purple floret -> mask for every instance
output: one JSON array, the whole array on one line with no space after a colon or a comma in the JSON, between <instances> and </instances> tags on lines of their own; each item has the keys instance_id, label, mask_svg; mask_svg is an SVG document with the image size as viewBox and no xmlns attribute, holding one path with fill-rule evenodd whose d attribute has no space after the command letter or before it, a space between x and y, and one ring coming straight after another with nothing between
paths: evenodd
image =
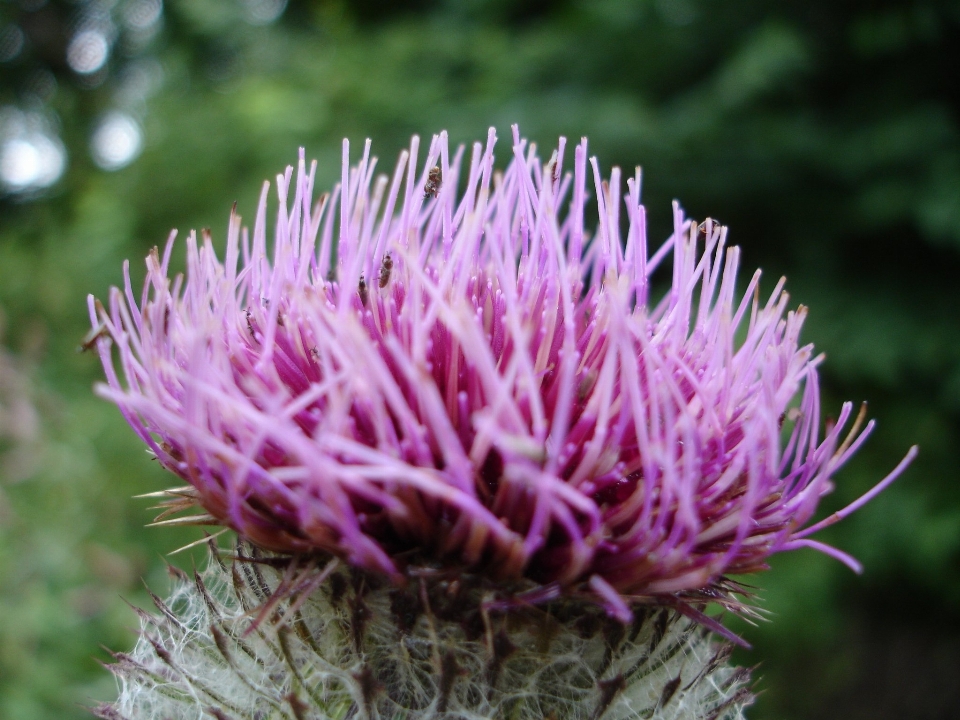
<instances>
[{"instance_id":1,"label":"purple floret","mask_svg":"<svg viewBox=\"0 0 960 720\"><path fill-rule=\"evenodd\" d=\"M623 195L618 167L604 181L584 139L574 150L573 173L562 173L565 140L546 164L513 128L512 162L502 171L494 168L494 131L466 157L462 147L450 156L446 132L435 137L417 174L418 137L401 155L392 179L376 173L368 141L359 165L351 168L345 140L341 183L313 202L314 164L277 177L279 210L272 249L267 244L267 183L263 188L252 237L232 213L224 261L218 259L209 234L188 236L186 275L168 276L174 234L162 254L150 253L143 296L137 303L128 272L103 313L90 301L91 321L114 341L96 340L109 381L99 393L115 402L164 467L189 482L206 514L261 546L280 552L330 552L358 567L402 580L413 565L476 571L498 581L532 580L545 590L590 596L624 619L631 600L709 589L724 576L763 569L770 554L806 545L819 548L857 568L853 558L805 537L846 514L846 510L804 531L836 472L860 446L872 428L847 402L821 437L817 367L822 358L798 341L806 309L789 310L783 279L765 300L759 293L759 271L737 292L738 248L726 246L726 228L710 220L697 225L674 206L674 233L649 255L638 170ZM673 282L657 301L650 277L670 260ZM585 230L585 214L595 208L600 220L595 232ZM913 450L876 491L895 479L914 455Z\"/></svg>"}]
</instances>

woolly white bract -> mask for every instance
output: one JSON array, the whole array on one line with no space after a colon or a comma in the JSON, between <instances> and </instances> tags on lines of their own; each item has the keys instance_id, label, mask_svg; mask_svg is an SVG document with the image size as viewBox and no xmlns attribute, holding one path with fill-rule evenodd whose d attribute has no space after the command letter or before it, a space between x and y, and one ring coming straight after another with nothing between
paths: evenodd
<instances>
[{"instance_id":1,"label":"woolly white bract","mask_svg":"<svg viewBox=\"0 0 960 720\"><path fill-rule=\"evenodd\" d=\"M168 602L155 599L159 615L142 614L141 638L132 654L117 653L110 668L122 682L119 701L94 710L104 720L146 720L208 718L239 720L341 720L347 718L479 720L540 720L553 717L568 720L739 720L752 697L746 685L750 673L726 666L731 646L714 643L705 628L669 610L656 607L626 627L597 609L566 599L542 608L495 612L483 607L484 581L472 575L451 580L433 577L404 589L393 588L370 575L351 573L333 563L324 568L291 562L280 569L264 563L277 558L249 557L243 547L232 568L213 560L204 576L180 577Z\"/></svg>"}]
</instances>

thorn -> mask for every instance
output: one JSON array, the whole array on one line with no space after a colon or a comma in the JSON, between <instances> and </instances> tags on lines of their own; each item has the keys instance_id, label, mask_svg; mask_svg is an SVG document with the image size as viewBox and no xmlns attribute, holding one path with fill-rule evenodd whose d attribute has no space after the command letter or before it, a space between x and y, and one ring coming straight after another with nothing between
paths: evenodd
<instances>
[{"instance_id":1,"label":"thorn","mask_svg":"<svg viewBox=\"0 0 960 720\"><path fill-rule=\"evenodd\" d=\"M205 536L199 539L168 553L167 554L169 557L199 545L207 543L211 540L227 532L230 528L224 528L213 534L205 534Z\"/></svg>"},{"instance_id":2,"label":"thorn","mask_svg":"<svg viewBox=\"0 0 960 720\"><path fill-rule=\"evenodd\" d=\"M166 497L186 497L191 498L198 497L198 493L193 486L188 485L182 487L169 489L160 491L131 496L135 499L168 498Z\"/></svg>"},{"instance_id":3,"label":"thorn","mask_svg":"<svg viewBox=\"0 0 960 720\"><path fill-rule=\"evenodd\" d=\"M195 515L154 522L146 524L145 527L174 527L185 526L208 525L220 525L219 520L212 515L205 513L206 514Z\"/></svg>"}]
</instances>

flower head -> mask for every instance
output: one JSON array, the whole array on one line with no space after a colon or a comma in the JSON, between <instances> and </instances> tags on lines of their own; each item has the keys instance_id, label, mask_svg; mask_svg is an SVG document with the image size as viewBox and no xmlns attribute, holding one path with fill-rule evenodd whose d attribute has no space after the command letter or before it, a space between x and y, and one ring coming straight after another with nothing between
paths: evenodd
<instances>
[{"instance_id":1,"label":"flower head","mask_svg":"<svg viewBox=\"0 0 960 720\"><path fill-rule=\"evenodd\" d=\"M125 289L112 291L108 310L89 304L108 381L100 393L115 402L163 466L188 482L173 507L202 506L199 521L227 525L259 546L282 552L328 551L363 569L401 579L414 567L470 569L499 580L536 582L532 597L589 595L618 617L629 618L629 599L705 590L728 574L758 570L774 552L811 544L855 565L846 555L806 537L846 511L805 530L833 476L870 432L848 402L821 436L817 368L821 358L798 340L806 309L789 310L782 279L769 296L760 297L759 272L737 291L738 248L726 246L726 229L711 220L697 225L674 206L674 234L649 254L638 172L622 188L619 168L604 181L583 140L574 150L573 173L563 173L564 139L546 164L513 128L512 159L504 171L495 169L493 129L485 143L450 154L445 132L434 138L421 167L416 136L390 176L376 175L368 141L359 164L351 168L344 141L342 180L332 193L312 201L315 164L277 177L279 206L272 249L267 242L267 184L264 188L251 237L232 213L224 260L219 260L209 233L188 236L186 274L169 277L173 240L148 256L146 286L138 303L127 270ZM673 277L662 296L654 291L654 272L669 263ZM895 479L913 453L863 500ZM586 214L599 215L595 233L585 230Z\"/></svg>"}]
</instances>

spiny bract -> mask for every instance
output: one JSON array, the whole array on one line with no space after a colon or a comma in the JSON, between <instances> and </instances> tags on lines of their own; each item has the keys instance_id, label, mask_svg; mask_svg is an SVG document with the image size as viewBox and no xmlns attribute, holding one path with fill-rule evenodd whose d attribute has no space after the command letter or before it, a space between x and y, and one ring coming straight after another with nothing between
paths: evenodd
<instances>
[{"instance_id":1,"label":"spiny bract","mask_svg":"<svg viewBox=\"0 0 960 720\"><path fill-rule=\"evenodd\" d=\"M706 628L665 608L639 614L628 627L600 611L564 597L544 607L500 613L486 609L480 599L485 581L476 576L448 580L426 577L401 589L335 562L321 565L290 560L285 564L242 545L230 567L216 554L204 573L188 578L180 572L168 602L154 596L157 614L141 613L141 637L132 653L114 653L110 668L120 681L120 699L93 709L103 720L375 720L639 720L743 720L742 709L751 703L748 669L728 666L732 645L715 643Z\"/></svg>"}]
</instances>

